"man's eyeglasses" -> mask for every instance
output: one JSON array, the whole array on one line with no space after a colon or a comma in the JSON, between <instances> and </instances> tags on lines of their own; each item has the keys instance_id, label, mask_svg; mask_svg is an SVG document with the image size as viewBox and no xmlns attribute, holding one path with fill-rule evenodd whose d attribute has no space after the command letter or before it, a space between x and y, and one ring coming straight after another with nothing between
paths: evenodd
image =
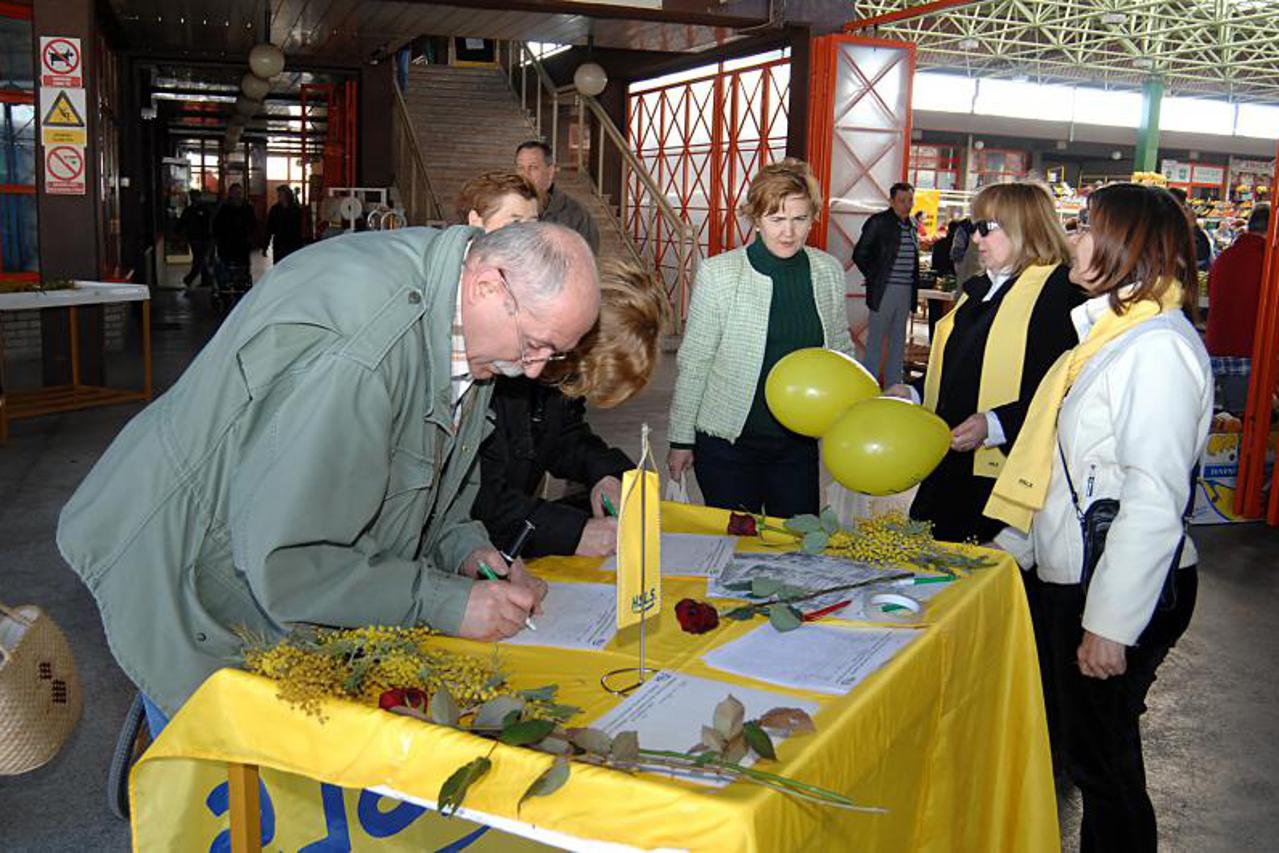
<instances>
[{"instance_id":1,"label":"man's eyeglasses","mask_svg":"<svg viewBox=\"0 0 1279 853\"><path fill-rule=\"evenodd\" d=\"M977 233L984 238L989 236L991 232L1002 230L1002 226L997 220L989 219L978 220L974 223Z\"/></svg>"},{"instance_id":2,"label":"man's eyeglasses","mask_svg":"<svg viewBox=\"0 0 1279 853\"><path fill-rule=\"evenodd\" d=\"M509 283L504 270L497 268L501 282L511 300L520 353L520 362L523 366L528 367L546 363L562 361L568 359L568 354L552 351L544 356L529 356L527 342L521 326L519 304L514 292ZM535 350L548 350L552 347L543 345L538 345Z\"/></svg>"}]
</instances>

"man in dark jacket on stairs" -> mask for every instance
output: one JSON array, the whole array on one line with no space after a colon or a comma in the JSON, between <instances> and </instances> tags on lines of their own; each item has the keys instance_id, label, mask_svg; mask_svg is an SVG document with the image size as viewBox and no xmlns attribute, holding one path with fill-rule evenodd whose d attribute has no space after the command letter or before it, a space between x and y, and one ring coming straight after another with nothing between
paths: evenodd
<instances>
[{"instance_id":1,"label":"man in dark jacket on stairs","mask_svg":"<svg viewBox=\"0 0 1279 853\"><path fill-rule=\"evenodd\" d=\"M594 253L599 254L599 232L591 216L579 201L555 187L554 182L557 169L551 148L545 143L538 140L529 140L517 146L515 161L516 171L535 186L548 199L540 217L541 221L563 225L579 233L587 242Z\"/></svg>"}]
</instances>

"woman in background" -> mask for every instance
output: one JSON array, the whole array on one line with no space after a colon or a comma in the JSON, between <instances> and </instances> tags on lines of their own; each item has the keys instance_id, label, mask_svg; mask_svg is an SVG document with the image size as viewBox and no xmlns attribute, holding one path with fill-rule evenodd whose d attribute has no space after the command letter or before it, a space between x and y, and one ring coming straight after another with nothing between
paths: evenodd
<instances>
[{"instance_id":1,"label":"woman in background","mask_svg":"<svg viewBox=\"0 0 1279 853\"><path fill-rule=\"evenodd\" d=\"M783 356L805 347L826 347L854 356L845 306L845 278L842 264L829 254L804 245L821 202L820 188L806 163L792 158L766 166L751 184L741 213L753 221L756 238L748 245L711 258L699 266L682 344L678 354L678 375L670 411L668 469L675 480L693 467L707 505L785 517L819 511L820 497L817 441L785 429L770 412L763 393L768 372Z\"/></svg>"}]
</instances>

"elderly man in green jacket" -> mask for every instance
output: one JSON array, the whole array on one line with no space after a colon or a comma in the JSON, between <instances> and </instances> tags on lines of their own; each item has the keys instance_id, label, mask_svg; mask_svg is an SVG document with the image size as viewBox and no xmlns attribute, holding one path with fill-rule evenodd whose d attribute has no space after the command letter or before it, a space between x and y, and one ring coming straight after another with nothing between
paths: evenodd
<instances>
[{"instance_id":1,"label":"elderly man in green jacket","mask_svg":"<svg viewBox=\"0 0 1279 853\"><path fill-rule=\"evenodd\" d=\"M470 515L479 480L476 453L487 431L491 378L500 374L537 376L548 359L573 348L597 318L599 294L594 261L586 242L563 226L525 222L485 235L466 227L367 233L321 243L297 253L278 266L243 300L174 386L127 425L63 509L58 530L59 550L96 596L114 655L147 698L170 716L211 672L237 661L240 629L277 637L299 622L339 626L425 623L450 634L490 641L517 633L546 590L518 561L509 568ZM480 561L509 576L512 583L476 582Z\"/></svg>"}]
</instances>

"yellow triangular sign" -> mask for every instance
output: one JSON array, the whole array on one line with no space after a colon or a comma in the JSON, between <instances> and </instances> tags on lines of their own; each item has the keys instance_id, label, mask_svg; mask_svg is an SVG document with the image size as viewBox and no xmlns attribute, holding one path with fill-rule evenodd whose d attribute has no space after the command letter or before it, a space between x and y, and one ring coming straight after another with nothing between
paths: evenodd
<instances>
[{"instance_id":1,"label":"yellow triangular sign","mask_svg":"<svg viewBox=\"0 0 1279 853\"><path fill-rule=\"evenodd\" d=\"M83 118L79 114L66 92L60 90L43 119L43 126L81 128L85 126Z\"/></svg>"}]
</instances>

